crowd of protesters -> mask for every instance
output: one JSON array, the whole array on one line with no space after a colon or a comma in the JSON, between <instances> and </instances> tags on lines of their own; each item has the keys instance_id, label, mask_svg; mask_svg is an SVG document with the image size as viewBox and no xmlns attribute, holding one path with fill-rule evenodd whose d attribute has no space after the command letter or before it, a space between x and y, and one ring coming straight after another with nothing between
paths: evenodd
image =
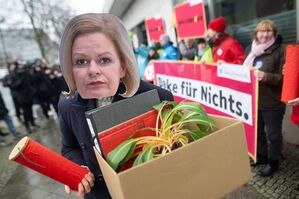
<instances>
[{"instance_id":1,"label":"crowd of protesters","mask_svg":"<svg viewBox=\"0 0 299 199\"><path fill-rule=\"evenodd\" d=\"M281 157L283 144L282 127L282 123L285 111L285 104L279 99L281 98L283 74L283 66L285 62L285 46L283 43L282 36L278 34L277 26L271 20L264 20L259 23L253 31L252 43L248 47L244 48L240 43L225 32L226 24L224 17L220 17L210 21L204 38L195 39L189 38L178 41L178 48L174 46L167 34L160 35L160 42L154 44L150 49L146 55L148 64L152 59L161 60L186 60L209 64L212 63L223 62L253 67L255 68L254 74L259 83L258 114L258 129L257 133L258 137L257 148L257 162L252 162L252 166L264 164L258 174L261 176L270 176L278 170L279 164ZM146 54L146 46L143 46L144 54ZM144 77L142 73L140 77Z\"/></svg>"},{"instance_id":2,"label":"crowd of protesters","mask_svg":"<svg viewBox=\"0 0 299 199\"><path fill-rule=\"evenodd\" d=\"M67 91L67 87L65 83L59 68L59 65L55 65L49 66L45 60L41 59L38 59L31 63L25 63L21 61L16 61L8 64L8 73L2 80L3 87L9 87L15 110L16 116L21 123L24 124L26 130L25 134L29 134L37 130L39 127L36 122L33 112L33 105L36 104L40 105L45 118L49 119L49 112L52 106L56 113L58 113L58 103L59 97L62 91ZM10 117L4 102L0 94L0 119L5 121L11 134L15 137L19 137L19 133L15 129L13 122ZM0 132L0 145L4 145L8 143L5 143L1 133Z\"/></svg>"},{"instance_id":3,"label":"crowd of protesters","mask_svg":"<svg viewBox=\"0 0 299 199\"><path fill-rule=\"evenodd\" d=\"M225 32L226 26L226 22L224 17L220 17L213 20L208 24L208 28L205 34L205 38L189 39L181 39L178 43L178 47L175 47L168 34L161 34L159 42L153 42L150 46L146 46L144 42L137 48L134 49L135 54L136 56L140 74L141 77L144 78L144 73L151 60L183 60L196 61L201 63L205 63L209 64L215 62L221 61L234 64L242 64L245 58L245 51L241 44L236 40L232 38L229 34Z\"/></svg>"}]
</instances>

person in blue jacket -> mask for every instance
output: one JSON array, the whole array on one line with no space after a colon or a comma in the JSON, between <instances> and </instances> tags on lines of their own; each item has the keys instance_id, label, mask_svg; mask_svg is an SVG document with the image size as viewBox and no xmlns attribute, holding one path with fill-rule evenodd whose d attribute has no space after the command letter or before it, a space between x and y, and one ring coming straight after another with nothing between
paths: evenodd
<instances>
[{"instance_id":1,"label":"person in blue jacket","mask_svg":"<svg viewBox=\"0 0 299 199\"><path fill-rule=\"evenodd\" d=\"M85 112L94 108L107 105L115 102L153 89L157 89L161 100L166 100L173 101L173 95L168 91L140 80L138 69L131 43L128 37L127 31L120 20L116 17L112 15L104 13L90 13L77 16L70 20L66 26L62 36L59 51L61 70L69 89L60 100L58 106L59 113L58 115L62 138L62 147L61 151L64 156L69 159L80 165L88 167L90 171L78 186L78 190L77 195L86 199L93 199L97 198L106 199L111 198L107 188L93 150L93 142L85 116ZM65 190L69 195L71 191L68 186L65 186Z\"/></svg>"},{"instance_id":2,"label":"person in blue jacket","mask_svg":"<svg viewBox=\"0 0 299 199\"><path fill-rule=\"evenodd\" d=\"M159 59L162 60L178 60L179 58L178 52L177 48L173 46L173 44L170 40L170 39L169 35L165 34L162 34L160 37L160 43L162 47L162 54L161 54Z\"/></svg>"}]
</instances>

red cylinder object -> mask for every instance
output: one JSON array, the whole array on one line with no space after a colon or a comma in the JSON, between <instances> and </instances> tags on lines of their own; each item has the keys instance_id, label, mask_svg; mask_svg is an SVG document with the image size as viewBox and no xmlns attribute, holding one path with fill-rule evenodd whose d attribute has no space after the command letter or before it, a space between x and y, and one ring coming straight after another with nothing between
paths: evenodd
<instances>
[{"instance_id":1,"label":"red cylinder object","mask_svg":"<svg viewBox=\"0 0 299 199\"><path fill-rule=\"evenodd\" d=\"M19 141L13 149L9 156L9 160L13 160L31 169L36 171L57 181L69 186L72 189L78 191L78 185L89 171L75 163L67 159L61 155L49 149L26 136Z\"/></svg>"},{"instance_id":2,"label":"red cylinder object","mask_svg":"<svg viewBox=\"0 0 299 199\"><path fill-rule=\"evenodd\" d=\"M287 102L296 98L299 97L299 45L288 45L286 51L286 58L284 72L283 86L281 99L283 102Z\"/></svg>"}]
</instances>

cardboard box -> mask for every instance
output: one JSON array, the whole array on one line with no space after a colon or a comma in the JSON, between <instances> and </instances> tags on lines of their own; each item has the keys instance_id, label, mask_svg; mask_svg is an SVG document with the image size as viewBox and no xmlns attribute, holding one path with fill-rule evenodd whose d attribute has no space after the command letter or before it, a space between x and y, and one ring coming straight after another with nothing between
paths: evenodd
<instances>
[{"instance_id":1,"label":"cardboard box","mask_svg":"<svg viewBox=\"0 0 299 199\"><path fill-rule=\"evenodd\" d=\"M218 116L212 116L219 130L201 139L191 143L184 147L179 148L168 154L162 157L154 159L148 162L121 172L117 173L111 168L103 157L99 153L96 148L94 148L96 156L112 198L117 199L213 199L220 198L248 182L251 178L251 173L247 151L244 128L242 122L235 119Z\"/></svg>"}]
</instances>

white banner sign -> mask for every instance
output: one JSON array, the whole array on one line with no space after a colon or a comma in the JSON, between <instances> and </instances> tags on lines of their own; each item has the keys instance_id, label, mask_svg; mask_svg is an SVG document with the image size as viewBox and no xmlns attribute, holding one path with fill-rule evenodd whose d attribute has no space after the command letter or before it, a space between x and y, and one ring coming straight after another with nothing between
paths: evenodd
<instances>
[{"instance_id":1,"label":"white banner sign","mask_svg":"<svg viewBox=\"0 0 299 199\"><path fill-rule=\"evenodd\" d=\"M158 74L156 75L157 81L157 85L170 91L176 96L188 99L189 100L195 101L217 110L225 113L235 118L237 118L250 125L252 125L252 105L251 96L248 94L234 90L224 87L212 84L197 80L188 79L165 75Z\"/></svg>"}]
</instances>

